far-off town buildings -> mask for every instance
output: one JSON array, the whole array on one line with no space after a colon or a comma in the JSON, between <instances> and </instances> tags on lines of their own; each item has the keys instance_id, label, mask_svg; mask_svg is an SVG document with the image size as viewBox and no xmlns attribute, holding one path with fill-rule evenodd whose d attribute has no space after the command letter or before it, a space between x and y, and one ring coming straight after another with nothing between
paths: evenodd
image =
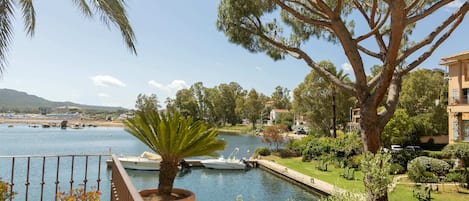
<instances>
[{"instance_id":1,"label":"far-off town buildings","mask_svg":"<svg viewBox=\"0 0 469 201\"><path fill-rule=\"evenodd\" d=\"M469 51L465 51L454 55L443 57L440 64L448 67L448 107L447 107L449 126L448 131L449 143L453 143L456 141L469 142Z\"/></svg>"}]
</instances>

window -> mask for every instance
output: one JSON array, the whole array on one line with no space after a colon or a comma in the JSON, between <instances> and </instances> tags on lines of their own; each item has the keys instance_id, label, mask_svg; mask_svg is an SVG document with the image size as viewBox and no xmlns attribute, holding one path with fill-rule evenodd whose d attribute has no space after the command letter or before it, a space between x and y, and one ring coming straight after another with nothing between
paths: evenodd
<instances>
[{"instance_id":1,"label":"window","mask_svg":"<svg viewBox=\"0 0 469 201\"><path fill-rule=\"evenodd\" d=\"M458 89L453 89L452 92L452 101L453 105L454 103L458 103L459 99Z\"/></svg>"},{"instance_id":2,"label":"window","mask_svg":"<svg viewBox=\"0 0 469 201\"><path fill-rule=\"evenodd\" d=\"M464 66L464 71L465 79L464 77L465 81L469 81L469 63L466 63Z\"/></svg>"},{"instance_id":3,"label":"window","mask_svg":"<svg viewBox=\"0 0 469 201\"><path fill-rule=\"evenodd\" d=\"M454 120L453 123L453 140L456 141L459 139L458 135L458 131L459 127L458 124L458 120Z\"/></svg>"},{"instance_id":4,"label":"window","mask_svg":"<svg viewBox=\"0 0 469 201\"><path fill-rule=\"evenodd\" d=\"M463 122L462 127L463 125L462 132L462 137L461 135L460 140L468 142L466 141L469 141L469 120L463 120Z\"/></svg>"}]
</instances>

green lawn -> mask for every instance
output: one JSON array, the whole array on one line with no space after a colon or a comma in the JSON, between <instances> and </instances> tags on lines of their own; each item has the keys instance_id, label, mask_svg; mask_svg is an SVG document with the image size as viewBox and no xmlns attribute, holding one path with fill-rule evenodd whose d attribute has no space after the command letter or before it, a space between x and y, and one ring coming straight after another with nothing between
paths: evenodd
<instances>
[{"instance_id":1,"label":"green lawn","mask_svg":"<svg viewBox=\"0 0 469 201\"><path fill-rule=\"evenodd\" d=\"M442 187L440 187L438 192L432 192L431 195L431 200L434 201L465 201L469 200L469 194L459 193L457 191L456 187L451 185L445 185ZM412 200L410 201L417 200L417 199L413 197L413 193L414 185L412 185L398 184L393 192L389 193L389 200L391 201Z\"/></svg>"},{"instance_id":2,"label":"green lawn","mask_svg":"<svg viewBox=\"0 0 469 201\"><path fill-rule=\"evenodd\" d=\"M245 133L243 134L247 133L252 132L252 125L236 125L234 126L227 126L219 127L218 130L222 132L228 132Z\"/></svg>"},{"instance_id":3,"label":"green lawn","mask_svg":"<svg viewBox=\"0 0 469 201\"><path fill-rule=\"evenodd\" d=\"M340 168L336 168L332 165L328 165L328 171L324 172L317 169L316 170L317 164L316 160L308 163L306 162L301 162L301 158L281 158L273 156L266 157L267 160L273 160L277 163L289 168L297 171L306 175L316 178L352 192L364 192L364 187L362 177L363 179L363 175L361 171L355 171L355 180L347 180L339 175L343 173L344 169Z\"/></svg>"},{"instance_id":4,"label":"green lawn","mask_svg":"<svg viewBox=\"0 0 469 201\"><path fill-rule=\"evenodd\" d=\"M354 192L364 192L363 175L361 171L355 172L355 180L346 180L340 176L344 169L336 168L331 165L328 166L328 171L324 172L317 169L317 161L307 162L302 162L300 157L296 158L282 158L275 156L262 157L267 160L272 160L279 164L304 174L324 181L349 191ZM439 192L431 192L432 201L465 201L469 200L469 194L459 193L454 185L444 185L439 187ZM418 200L413 197L413 193L414 185L410 185L398 184L393 192L389 193L389 201ZM400 182L411 182L405 179Z\"/></svg>"}]
</instances>

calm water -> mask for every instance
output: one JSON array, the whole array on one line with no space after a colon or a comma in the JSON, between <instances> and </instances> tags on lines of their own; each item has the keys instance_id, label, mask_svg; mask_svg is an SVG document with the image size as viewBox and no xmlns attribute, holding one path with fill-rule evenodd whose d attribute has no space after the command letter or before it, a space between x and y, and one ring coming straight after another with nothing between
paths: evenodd
<instances>
[{"instance_id":1,"label":"calm water","mask_svg":"<svg viewBox=\"0 0 469 201\"><path fill-rule=\"evenodd\" d=\"M71 129L63 130L56 128L31 128L26 125L15 125L13 129L4 124L0 124L0 155L86 154L107 154L110 148L114 154L137 155L147 150L145 146L120 128L86 128L77 130ZM195 168L188 172L179 174L175 182L175 186L191 190L196 194L198 201L214 201L235 200L236 196L242 195L246 201L253 199L257 201L272 200L284 201L289 199L299 201L316 200L316 197L303 189L259 169L252 169L248 171L222 171L199 168ZM248 157L257 147L262 146L261 139L253 136L221 134L220 137L228 141L228 147L220 154L227 156L236 147L240 147L239 157ZM98 177L98 166L101 166L101 189L103 193L102 200L108 200L110 171L106 169L105 163L99 164L97 158L90 158L88 172L88 186L96 186L96 181ZM42 164L42 158L31 159L31 168L29 200L39 200ZM54 200L57 158L46 159L46 165L44 200ZM158 182L158 172L134 171L127 171L137 189L156 187ZM18 193L15 200L25 200L25 173L27 168L26 159L18 159L15 163L15 189ZM61 191L66 191L70 186L70 175L71 159L61 159L59 176L60 180ZM85 170L84 158L76 158L74 167L73 184L74 189L83 181ZM0 177L9 182L11 176L11 160L0 159Z\"/></svg>"}]
</instances>

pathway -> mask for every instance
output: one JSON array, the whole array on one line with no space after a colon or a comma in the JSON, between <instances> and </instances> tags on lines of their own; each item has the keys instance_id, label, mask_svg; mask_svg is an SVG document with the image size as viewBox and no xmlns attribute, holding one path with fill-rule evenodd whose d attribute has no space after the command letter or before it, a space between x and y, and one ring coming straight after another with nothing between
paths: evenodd
<instances>
[{"instance_id":1,"label":"pathway","mask_svg":"<svg viewBox=\"0 0 469 201\"><path fill-rule=\"evenodd\" d=\"M293 180L302 184L318 190L327 194L330 194L346 192L346 190L337 187L331 184L315 178L309 176L288 168L277 163L266 160L255 160L258 164L259 165L269 169L275 172Z\"/></svg>"}]
</instances>

